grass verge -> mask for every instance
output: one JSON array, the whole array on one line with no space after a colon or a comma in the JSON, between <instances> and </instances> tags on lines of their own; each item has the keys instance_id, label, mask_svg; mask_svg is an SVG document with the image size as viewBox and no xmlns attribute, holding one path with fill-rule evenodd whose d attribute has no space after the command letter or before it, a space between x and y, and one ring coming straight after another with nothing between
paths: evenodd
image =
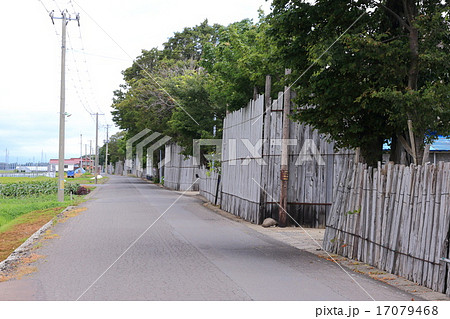
<instances>
[{"instance_id":1,"label":"grass verge","mask_svg":"<svg viewBox=\"0 0 450 319\"><path fill-rule=\"evenodd\" d=\"M34 233L64 210L67 206L76 205L84 201L84 196L78 196L72 201L67 197L65 202L57 202L54 195L46 195L38 197L0 199L0 261L5 259L18 247L24 242Z\"/></svg>"},{"instance_id":2,"label":"grass verge","mask_svg":"<svg viewBox=\"0 0 450 319\"><path fill-rule=\"evenodd\" d=\"M10 224L0 230L0 261L6 259L11 253L31 236L35 232L66 208L64 207L55 207L51 208L32 212L23 215L17 218Z\"/></svg>"},{"instance_id":3,"label":"grass verge","mask_svg":"<svg viewBox=\"0 0 450 319\"><path fill-rule=\"evenodd\" d=\"M14 198L0 198L0 233L12 222L21 215L26 214L30 212L44 210L52 208L61 207L66 207L70 205L76 205L76 202L80 199L76 198L74 200L70 200L69 196L65 196L65 201L61 203L57 201L56 195L52 194L53 195L30 196Z\"/></svg>"}]
</instances>

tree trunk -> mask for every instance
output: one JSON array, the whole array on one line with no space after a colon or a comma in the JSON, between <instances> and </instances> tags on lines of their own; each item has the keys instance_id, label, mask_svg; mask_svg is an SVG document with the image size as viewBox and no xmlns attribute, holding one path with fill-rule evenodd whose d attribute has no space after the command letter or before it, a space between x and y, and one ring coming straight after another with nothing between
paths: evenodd
<instances>
[{"instance_id":1,"label":"tree trunk","mask_svg":"<svg viewBox=\"0 0 450 319\"><path fill-rule=\"evenodd\" d=\"M409 0L404 0L404 4L405 12L407 16L409 23L409 37L410 59L410 64L408 74L408 89L413 91L417 91L418 87L419 69L419 34L417 28L413 24L414 19L417 13L415 1ZM416 158L416 164L421 164L423 159L424 149L424 134L421 132L413 131L414 139L414 145L410 144L411 146L415 148ZM414 114L408 113L408 120L412 120L412 123L414 127L414 121L416 117Z\"/></svg>"},{"instance_id":2,"label":"tree trunk","mask_svg":"<svg viewBox=\"0 0 450 319\"><path fill-rule=\"evenodd\" d=\"M361 153L361 155L365 163L369 166L373 167L377 167L377 163L382 160L383 148L384 139L382 138L378 138L368 145L365 145L360 147Z\"/></svg>"},{"instance_id":3,"label":"tree trunk","mask_svg":"<svg viewBox=\"0 0 450 319\"><path fill-rule=\"evenodd\" d=\"M407 164L406 161L406 157L405 155L406 151L396 135L395 134L392 138L390 154L390 161L394 162L396 164Z\"/></svg>"},{"instance_id":4,"label":"tree trunk","mask_svg":"<svg viewBox=\"0 0 450 319\"><path fill-rule=\"evenodd\" d=\"M418 31L415 27L411 26L411 29L409 33L410 59L411 57L410 65L408 73L408 88L412 90L416 91L418 87L419 65L419 46Z\"/></svg>"}]
</instances>

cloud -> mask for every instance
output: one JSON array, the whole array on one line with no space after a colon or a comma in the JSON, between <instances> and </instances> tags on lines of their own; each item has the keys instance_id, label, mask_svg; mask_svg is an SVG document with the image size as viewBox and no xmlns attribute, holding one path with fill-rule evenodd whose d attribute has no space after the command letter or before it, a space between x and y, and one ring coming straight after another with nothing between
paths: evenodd
<instances>
[{"instance_id":1,"label":"cloud","mask_svg":"<svg viewBox=\"0 0 450 319\"><path fill-rule=\"evenodd\" d=\"M185 1L177 0L155 1L131 0L76 0L88 14L74 5L81 15L81 28L74 21L67 25L68 39L68 49L66 59L66 111L71 114L66 123L66 157L78 156L80 152L79 135L83 133L83 144L95 139L95 124L89 112L105 113L100 118L100 146L105 138L104 124L112 124L111 107L113 93L123 81L121 72L132 64L132 59L140 54L141 50L161 46L173 33L198 24L207 18L210 23L227 24L247 18L258 18L257 10L261 5L268 9L271 3L262 0L231 0L227 1L211 0L197 0ZM8 148L11 160L29 161L34 157L39 161L43 151L48 157L58 157L58 130L59 126L61 27L60 20L56 20L54 25L39 1L6 1L0 11L0 28L6 31L2 33L2 49L0 53L0 131L0 162L5 158L1 155ZM61 0L42 0L48 10L58 11L56 4L61 8L68 6L69 11L73 11L69 2ZM21 23L17 23L16 12L20 12ZM109 134L114 134L119 129L113 128Z\"/></svg>"}]
</instances>

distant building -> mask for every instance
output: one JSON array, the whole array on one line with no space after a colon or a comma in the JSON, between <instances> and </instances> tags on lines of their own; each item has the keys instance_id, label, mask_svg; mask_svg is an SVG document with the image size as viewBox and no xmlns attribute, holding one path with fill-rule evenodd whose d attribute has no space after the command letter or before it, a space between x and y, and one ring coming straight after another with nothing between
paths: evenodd
<instances>
[{"instance_id":1,"label":"distant building","mask_svg":"<svg viewBox=\"0 0 450 319\"><path fill-rule=\"evenodd\" d=\"M441 161L446 162L450 162L450 139L442 137L440 137L431 145L429 153L428 162L433 163L431 164L436 164ZM389 154L388 152L390 148L386 143L383 147L383 149L385 152L383 155L383 162L385 163L389 161Z\"/></svg>"},{"instance_id":2,"label":"distant building","mask_svg":"<svg viewBox=\"0 0 450 319\"><path fill-rule=\"evenodd\" d=\"M73 158L69 159L65 159L64 162L64 171L74 170L81 167L81 162L81 158ZM51 159L49 162L49 170L51 171L55 171L55 172L59 170L58 165L58 159ZM83 157L82 161L83 159L83 163L82 165L84 169L90 169L92 164L92 162L90 158Z\"/></svg>"},{"instance_id":3,"label":"distant building","mask_svg":"<svg viewBox=\"0 0 450 319\"><path fill-rule=\"evenodd\" d=\"M18 165L16 166L16 170L20 172L24 172L28 173L33 172L45 172L49 171L49 165L45 163L33 164L29 163L29 164L22 165Z\"/></svg>"},{"instance_id":4,"label":"distant building","mask_svg":"<svg viewBox=\"0 0 450 319\"><path fill-rule=\"evenodd\" d=\"M16 169L17 164L15 163L10 163L0 162L0 171L12 171Z\"/></svg>"}]
</instances>

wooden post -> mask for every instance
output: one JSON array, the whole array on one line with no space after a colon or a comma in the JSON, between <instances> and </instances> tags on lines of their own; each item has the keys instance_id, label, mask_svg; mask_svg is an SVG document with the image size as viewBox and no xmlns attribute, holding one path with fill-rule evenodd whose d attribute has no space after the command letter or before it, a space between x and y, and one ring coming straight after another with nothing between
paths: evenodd
<instances>
[{"instance_id":1,"label":"wooden post","mask_svg":"<svg viewBox=\"0 0 450 319\"><path fill-rule=\"evenodd\" d=\"M278 222L280 227L286 227L287 223L287 193L289 174L289 162L288 145L290 122L289 118L290 112L290 99L291 101L290 87L286 86L284 92L283 119L282 143L281 148L281 161L280 184L281 184L280 191L279 219ZM291 69L286 69L285 74L288 75L291 73Z\"/></svg>"},{"instance_id":2,"label":"wooden post","mask_svg":"<svg viewBox=\"0 0 450 319\"><path fill-rule=\"evenodd\" d=\"M414 136L412 124L412 120L409 120L407 121L409 134L411 147L414 164L416 165L418 164L416 148Z\"/></svg>"},{"instance_id":3,"label":"wooden post","mask_svg":"<svg viewBox=\"0 0 450 319\"><path fill-rule=\"evenodd\" d=\"M326 161L326 203L332 203L333 201L334 177L334 143L329 143L327 148ZM330 212L331 206L326 206L325 213L325 226Z\"/></svg>"},{"instance_id":4,"label":"wooden post","mask_svg":"<svg viewBox=\"0 0 450 319\"><path fill-rule=\"evenodd\" d=\"M429 160L429 153L431 145L430 144L426 144L428 145L425 145L424 153L422 162L422 166L424 166Z\"/></svg>"},{"instance_id":5,"label":"wooden post","mask_svg":"<svg viewBox=\"0 0 450 319\"><path fill-rule=\"evenodd\" d=\"M263 141L261 153L264 161L268 164L267 167L262 167L261 172L261 184L263 188L263 191L261 191L260 200L260 207L259 218L258 223L261 223L267 217L267 193L268 181L270 170L270 160L269 156L267 156L270 152L270 143L271 109L271 76L267 74L265 84L264 100L263 127Z\"/></svg>"}]
</instances>

